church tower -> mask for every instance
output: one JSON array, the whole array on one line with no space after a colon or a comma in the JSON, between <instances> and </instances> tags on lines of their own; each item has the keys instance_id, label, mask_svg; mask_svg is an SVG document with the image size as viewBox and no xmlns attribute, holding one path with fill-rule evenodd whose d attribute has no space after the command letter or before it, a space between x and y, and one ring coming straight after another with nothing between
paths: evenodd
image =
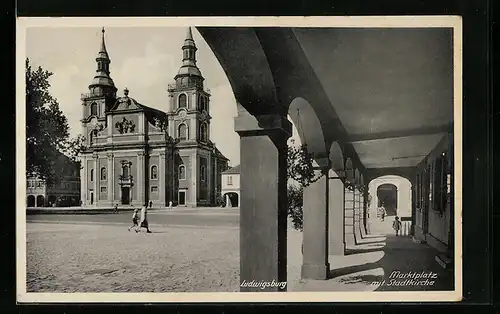
<instances>
[{"instance_id":1,"label":"church tower","mask_svg":"<svg viewBox=\"0 0 500 314\"><path fill-rule=\"evenodd\" d=\"M193 39L191 27L189 27L182 48L182 64L176 76L174 77L175 83L168 86L170 100L168 113L169 117L169 133L172 137L177 138L182 142L191 142L203 144L208 144L210 139L209 132L209 124L211 118L209 114L209 102L210 94L205 90L203 85L204 79L196 63L196 56L197 48Z\"/></svg>"},{"instance_id":2,"label":"church tower","mask_svg":"<svg viewBox=\"0 0 500 314\"><path fill-rule=\"evenodd\" d=\"M106 48L104 35L105 31L103 27L102 32L102 36L100 49L96 58L97 67L96 74L88 88L89 88L89 92L81 95L83 109L82 124L83 133L87 140L87 145L91 145L97 134L100 131L106 126L106 118L105 113L109 110L116 100L116 94L117 90L111 77L110 76L110 70L109 66L111 62Z\"/></svg>"}]
</instances>

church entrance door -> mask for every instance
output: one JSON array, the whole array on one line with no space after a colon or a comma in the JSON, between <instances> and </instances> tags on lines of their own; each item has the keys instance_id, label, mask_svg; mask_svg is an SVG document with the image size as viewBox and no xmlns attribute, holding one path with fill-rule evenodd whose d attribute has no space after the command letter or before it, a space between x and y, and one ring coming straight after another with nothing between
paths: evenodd
<instances>
[{"instance_id":1,"label":"church entrance door","mask_svg":"<svg viewBox=\"0 0 500 314\"><path fill-rule=\"evenodd\" d=\"M179 191L179 205L185 205L185 200L186 192L184 191Z\"/></svg>"},{"instance_id":2,"label":"church entrance door","mask_svg":"<svg viewBox=\"0 0 500 314\"><path fill-rule=\"evenodd\" d=\"M126 205L130 204L130 192L129 187L122 187L121 196L122 205Z\"/></svg>"}]
</instances>

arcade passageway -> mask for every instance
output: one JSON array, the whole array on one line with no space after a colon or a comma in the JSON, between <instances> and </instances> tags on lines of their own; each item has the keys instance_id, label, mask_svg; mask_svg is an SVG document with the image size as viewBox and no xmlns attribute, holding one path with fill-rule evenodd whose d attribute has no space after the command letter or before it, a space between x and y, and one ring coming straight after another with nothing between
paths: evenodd
<instances>
[{"instance_id":1,"label":"arcade passageway","mask_svg":"<svg viewBox=\"0 0 500 314\"><path fill-rule=\"evenodd\" d=\"M406 236L394 236L391 219L381 222L379 218L371 221L372 234L360 240L358 244L347 247L345 255L329 255L329 261L331 268L326 280L311 280L297 277L298 272L289 271L290 291L436 291L449 291L454 289L454 276L453 271L443 269L435 260L437 250L425 244ZM294 261L298 257L289 255L290 261ZM292 231L290 237L301 237Z\"/></svg>"},{"instance_id":2,"label":"arcade passageway","mask_svg":"<svg viewBox=\"0 0 500 314\"><path fill-rule=\"evenodd\" d=\"M199 31L214 53L228 77L238 106L238 113L233 126L240 137L241 168L240 195L240 281L287 281L287 235L287 214L286 171L287 141L292 131L288 115L295 125L301 125L300 138L313 156L319 180L305 188L303 200L302 264L300 268L301 279L311 281L305 287L327 285L341 274L373 270L379 273L360 274L361 281L387 277L392 270L415 271L439 267L437 256L453 257L454 134L459 134L454 123L453 83L454 42L451 28L384 28L198 27ZM395 214L401 218L405 232L403 237L395 237L387 231ZM387 203L389 218L383 222L377 220L377 208L380 202ZM277 291L278 287L265 289L242 287L241 291ZM362 260L368 258L354 271L347 269ZM443 267L450 269L452 260Z\"/></svg>"}]
</instances>

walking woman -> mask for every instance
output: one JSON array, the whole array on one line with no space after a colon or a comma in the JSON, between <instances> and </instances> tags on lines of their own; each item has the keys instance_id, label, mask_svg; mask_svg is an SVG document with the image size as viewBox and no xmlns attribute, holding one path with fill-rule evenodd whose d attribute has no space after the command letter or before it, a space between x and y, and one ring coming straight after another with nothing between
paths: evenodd
<instances>
[{"instance_id":1,"label":"walking woman","mask_svg":"<svg viewBox=\"0 0 500 314\"><path fill-rule=\"evenodd\" d=\"M136 227L136 229L139 227L138 222L138 218L139 210L136 208L133 213L132 220L133 224L132 226L128 228L128 232L129 231L134 227Z\"/></svg>"},{"instance_id":2,"label":"walking woman","mask_svg":"<svg viewBox=\"0 0 500 314\"><path fill-rule=\"evenodd\" d=\"M147 233L151 233L150 229L149 228L147 216L147 206L143 206L141 210L140 216L140 220L138 228L136 228L136 232L140 232L141 228L146 228L147 232Z\"/></svg>"}]
</instances>

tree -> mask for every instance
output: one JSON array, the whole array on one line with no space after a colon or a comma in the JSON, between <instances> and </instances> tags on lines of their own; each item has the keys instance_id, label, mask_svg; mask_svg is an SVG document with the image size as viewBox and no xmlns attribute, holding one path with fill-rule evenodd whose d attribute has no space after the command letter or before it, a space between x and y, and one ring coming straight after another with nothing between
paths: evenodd
<instances>
[{"instance_id":1,"label":"tree","mask_svg":"<svg viewBox=\"0 0 500 314\"><path fill-rule=\"evenodd\" d=\"M288 209L288 214L292 221L294 228L302 231L303 227L303 187L291 184L287 186Z\"/></svg>"},{"instance_id":2,"label":"tree","mask_svg":"<svg viewBox=\"0 0 500 314\"><path fill-rule=\"evenodd\" d=\"M26 149L27 173L31 175L35 175L44 180L50 185L59 183L61 179L56 162L59 154L65 153L74 160L80 149L79 143L83 144L83 137L80 136L75 139L69 139L69 127L67 119L59 107L58 101L50 94L49 89L50 87L49 78L54 74L40 67L34 69L30 64L29 59L26 59L26 136L27 144Z\"/></svg>"},{"instance_id":3,"label":"tree","mask_svg":"<svg viewBox=\"0 0 500 314\"><path fill-rule=\"evenodd\" d=\"M321 173L316 173L313 166L313 155L309 153L306 143L298 147L292 146L288 146L287 163L287 179L296 183L289 182L287 187L288 207L288 214L291 219L295 229L302 230L303 226L303 189L321 178Z\"/></svg>"}]
</instances>

